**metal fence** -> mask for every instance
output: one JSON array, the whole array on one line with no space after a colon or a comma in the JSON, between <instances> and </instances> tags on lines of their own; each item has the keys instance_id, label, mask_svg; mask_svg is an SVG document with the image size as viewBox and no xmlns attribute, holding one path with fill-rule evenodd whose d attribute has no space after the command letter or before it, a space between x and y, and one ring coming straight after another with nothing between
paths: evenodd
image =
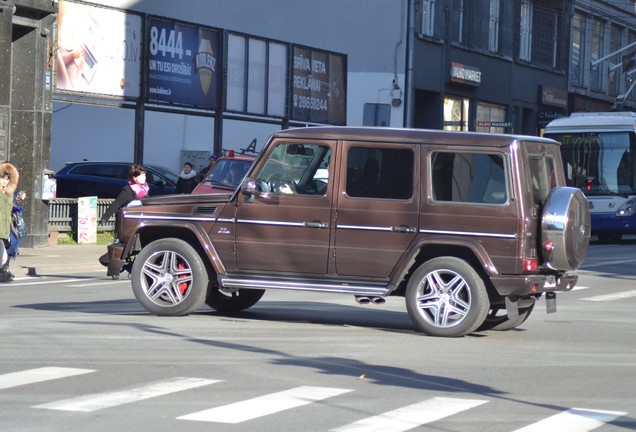
<instances>
[{"instance_id":1,"label":"metal fence","mask_svg":"<svg viewBox=\"0 0 636 432\"><path fill-rule=\"evenodd\" d=\"M77 199L73 198L59 198L48 201L48 212L49 216L48 231L65 232L72 232L77 230ZM111 199L97 199L97 221L99 221L109 206L115 200ZM96 227L98 231L113 231L115 227L115 215L112 215L105 225Z\"/></svg>"}]
</instances>

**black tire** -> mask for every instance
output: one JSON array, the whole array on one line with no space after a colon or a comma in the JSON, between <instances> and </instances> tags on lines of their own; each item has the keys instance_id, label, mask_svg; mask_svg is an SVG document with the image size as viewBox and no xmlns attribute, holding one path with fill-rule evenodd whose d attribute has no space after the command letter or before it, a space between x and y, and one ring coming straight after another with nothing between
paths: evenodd
<instances>
[{"instance_id":1,"label":"black tire","mask_svg":"<svg viewBox=\"0 0 636 432\"><path fill-rule=\"evenodd\" d=\"M487 331L491 330L498 331L504 331L511 330L519 326L528 319L535 305L534 302L531 306L524 308L520 308L518 316L514 319L510 319L506 313L505 308L495 308L490 310L485 320L477 331Z\"/></svg>"},{"instance_id":2,"label":"black tire","mask_svg":"<svg viewBox=\"0 0 636 432\"><path fill-rule=\"evenodd\" d=\"M214 286L209 288L205 303L213 309L219 312L238 312L249 308L254 305L263 297L265 290L249 289L240 289L230 292L223 292Z\"/></svg>"},{"instance_id":3,"label":"black tire","mask_svg":"<svg viewBox=\"0 0 636 432\"><path fill-rule=\"evenodd\" d=\"M209 280L205 265L201 257L195 249L183 240L172 238L168 238L155 241L144 247L137 256L134 262L131 273L133 293L142 306L150 313L161 316L180 316L187 315L202 307L204 302Z\"/></svg>"},{"instance_id":4,"label":"black tire","mask_svg":"<svg viewBox=\"0 0 636 432\"><path fill-rule=\"evenodd\" d=\"M484 321L490 307L488 295L484 282L472 266L465 261L454 257L439 257L423 263L414 273L408 282L405 299L407 310L412 321L419 330L431 336L458 337L474 332Z\"/></svg>"},{"instance_id":5,"label":"black tire","mask_svg":"<svg viewBox=\"0 0 636 432\"><path fill-rule=\"evenodd\" d=\"M561 187L551 190L543 210L541 226L541 243L551 242L554 248L549 252L543 251L544 259L549 267L556 270L568 271L575 270L583 261L587 254L591 231L591 222L589 210L589 204L583 192L579 188L565 187Z\"/></svg>"}]
</instances>

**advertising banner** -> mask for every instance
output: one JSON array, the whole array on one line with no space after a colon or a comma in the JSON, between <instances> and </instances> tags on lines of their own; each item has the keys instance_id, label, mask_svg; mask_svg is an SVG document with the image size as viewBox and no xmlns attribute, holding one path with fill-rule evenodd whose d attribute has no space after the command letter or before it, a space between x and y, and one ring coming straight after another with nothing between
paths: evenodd
<instances>
[{"instance_id":1,"label":"advertising banner","mask_svg":"<svg viewBox=\"0 0 636 432\"><path fill-rule=\"evenodd\" d=\"M78 205L78 224L77 228L78 232L77 238L78 244L95 244L97 235L97 196L90 196L88 197L80 197L77 199Z\"/></svg>"},{"instance_id":2,"label":"advertising banner","mask_svg":"<svg viewBox=\"0 0 636 432\"><path fill-rule=\"evenodd\" d=\"M219 86L221 64L220 31L209 29L203 27L183 24L156 18L149 18L149 65L148 100L156 102L181 104L210 109L217 109L216 102Z\"/></svg>"},{"instance_id":3,"label":"advertising banner","mask_svg":"<svg viewBox=\"0 0 636 432\"><path fill-rule=\"evenodd\" d=\"M140 74L142 41L142 16L90 5L75 3L65 0L59 0L57 43L56 91L92 93L110 96L120 96L132 99L140 97Z\"/></svg>"},{"instance_id":4,"label":"advertising banner","mask_svg":"<svg viewBox=\"0 0 636 432\"><path fill-rule=\"evenodd\" d=\"M344 125L346 120L345 56L303 47L293 46L292 80L292 103L291 118L295 120Z\"/></svg>"}]
</instances>

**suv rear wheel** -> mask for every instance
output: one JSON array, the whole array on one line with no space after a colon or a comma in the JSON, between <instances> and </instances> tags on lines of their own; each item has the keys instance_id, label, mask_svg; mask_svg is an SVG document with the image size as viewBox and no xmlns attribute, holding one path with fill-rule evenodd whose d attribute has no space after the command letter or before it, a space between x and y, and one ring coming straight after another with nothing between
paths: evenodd
<instances>
[{"instance_id":1,"label":"suv rear wheel","mask_svg":"<svg viewBox=\"0 0 636 432\"><path fill-rule=\"evenodd\" d=\"M424 263L416 270L408 283L406 293L406 305L410 318L420 331L433 336L458 337L475 331L485 320L490 306L487 292L483 281L470 264L463 260L453 257L438 257Z\"/></svg>"},{"instance_id":2,"label":"suv rear wheel","mask_svg":"<svg viewBox=\"0 0 636 432\"><path fill-rule=\"evenodd\" d=\"M203 305L208 285L208 277L205 265L197 251L184 241L176 238L168 238L155 241L145 246L139 253L134 262L131 273L133 293L142 306L151 313L162 316L180 316L192 313Z\"/></svg>"}]
</instances>

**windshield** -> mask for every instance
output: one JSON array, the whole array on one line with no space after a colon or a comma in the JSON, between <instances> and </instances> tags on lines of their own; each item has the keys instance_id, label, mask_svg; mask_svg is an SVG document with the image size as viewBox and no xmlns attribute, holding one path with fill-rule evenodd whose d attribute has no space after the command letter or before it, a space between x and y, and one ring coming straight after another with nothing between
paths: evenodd
<instances>
[{"instance_id":1,"label":"windshield","mask_svg":"<svg viewBox=\"0 0 636 432\"><path fill-rule=\"evenodd\" d=\"M624 132L587 132L583 133L547 134L545 135L562 143L561 150L567 185L579 188L587 195L619 195L636 193L636 176L635 172L636 150L636 141L634 133Z\"/></svg>"},{"instance_id":2,"label":"windshield","mask_svg":"<svg viewBox=\"0 0 636 432\"><path fill-rule=\"evenodd\" d=\"M214 166L206 177L202 182L214 185L220 185L235 188L239 185L253 162L247 160L231 159L220 159Z\"/></svg>"}]
</instances>

